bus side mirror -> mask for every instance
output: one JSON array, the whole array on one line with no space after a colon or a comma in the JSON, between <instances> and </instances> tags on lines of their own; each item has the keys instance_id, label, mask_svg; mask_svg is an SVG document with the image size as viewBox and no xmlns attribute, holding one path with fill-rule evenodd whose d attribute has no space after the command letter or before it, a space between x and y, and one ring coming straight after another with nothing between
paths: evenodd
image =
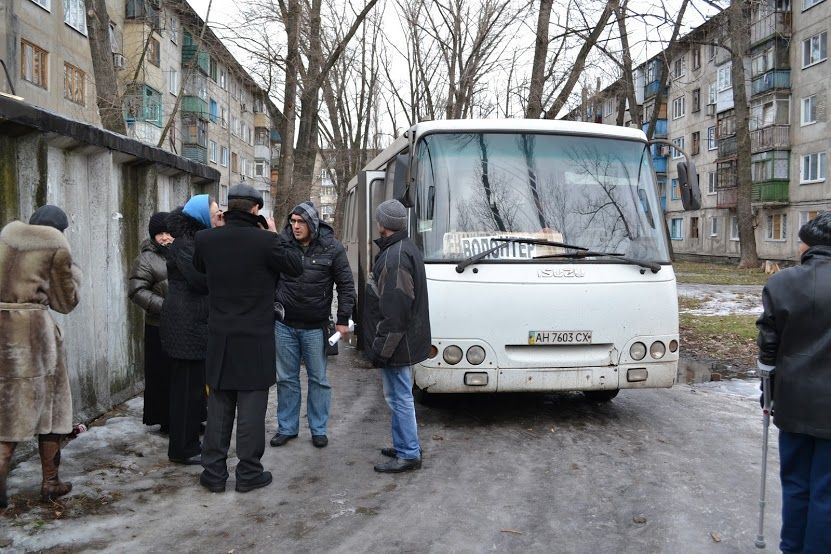
<instances>
[{"instance_id":1,"label":"bus side mirror","mask_svg":"<svg viewBox=\"0 0 831 554\"><path fill-rule=\"evenodd\" d=\"M701 209L701 194L698 181L698 177L694 162L690 160L689 163L685 162L678 162L677 168L682 205L685 211Z\"/></svg>"},{"instance_id":2,"label":"bus side mirror","mask_svg":"<svg viewBox=\"0 0 831 554\"><path fill-rule=\"evenodd\" d=\"M411 197L410 188L408 183L409 165L410 159L408 154L400 154L396 156L395 162L393 186L393 198L397 199L407 208L413 207L413 203Z\"/></svg>"}]
</instances>

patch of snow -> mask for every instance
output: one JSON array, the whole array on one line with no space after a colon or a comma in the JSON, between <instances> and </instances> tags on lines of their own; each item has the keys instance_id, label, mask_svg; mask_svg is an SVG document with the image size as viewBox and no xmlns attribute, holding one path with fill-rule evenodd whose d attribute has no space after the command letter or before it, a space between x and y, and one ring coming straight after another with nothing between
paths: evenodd
<instances>
[{"instance_id":1,"label":"patch of snow","mask_svg":"<svg viewBox=\"0 0 831 554\"><path fill-rule=\"evenodd\" d=\"M692 385L696 389L703 390L720 394L754 399L758 400L760 393L760 384L758 379L728 379L730 380L715 381Z\"/></svg>"},{"instance_id":2,"label":"patch of snow","mask_svg":"<svg viewBox=\"0 0 831 554\"><path fill-rule=\"evenodd\" d=\"M762 311L762 303L761 299L762 287L757 285L719 285L697 284L678 284L678 297L697 299L703 302L701 306L694 309L680 309L682 313L711 316L736 314L753 315L759 315Z\"/></svg>"}]
</instances>

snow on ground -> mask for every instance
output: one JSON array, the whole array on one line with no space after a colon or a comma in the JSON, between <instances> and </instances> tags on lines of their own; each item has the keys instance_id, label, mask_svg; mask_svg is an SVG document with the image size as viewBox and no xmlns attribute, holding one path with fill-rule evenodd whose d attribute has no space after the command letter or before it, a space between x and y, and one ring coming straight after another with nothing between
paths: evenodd
<instances>
[{"instance_id":1,"label":"snow on ground","mask_svg":"<svg viewBox=\"0 0 831 554\"><path fill-rule=\"evenodd\" d=\"M694 389L699 389L726 395L747 398L758 399L760 395L760 386L759 379L728 379L730 380L714 381L690 385Z\"/></svg>"},{"instance_id":2,"label":"snow on ground","mask_svg":"<svg viewBox=\"0 0 831 554\"><path fill-rule=\"evenodd\" d=\"M699 284L678 284L678 293L679 297L695 299L701 301L702 305L693 309L681 309L681 312L696 315L709 315L707 316L738 314L757 315L762 313L762 304L761 300L762 286L756 285L721 285Z\"/></svg>"}]
</instances>

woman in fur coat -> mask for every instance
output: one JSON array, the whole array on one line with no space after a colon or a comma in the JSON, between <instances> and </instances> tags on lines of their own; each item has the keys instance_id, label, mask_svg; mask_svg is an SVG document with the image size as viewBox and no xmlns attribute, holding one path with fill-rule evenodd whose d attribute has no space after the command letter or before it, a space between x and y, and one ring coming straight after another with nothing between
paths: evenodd
<instances>
[{"instance_id":1,"label":"woman in fur coat","mask_svg":"<svg viewBox=\"0 0 831 554\"><path fill-rule=\"evenodd\" d=\"M159 424L161 433L167 433L169 428L170 360L162 348L159 333L159 321L163 304L168 288L166 261L166 251L173 240L167 229L168 212L158 212L151 216L148 227L149 237L142 242L141 251L134 263L128 283L128 297L144 311L144 393L143 424L148 425Z\"/></svg>"},{"instance_id":2,"label":"woman in fur coat","mask_svg":"<svg viewBox=\"0 0 831 554\"><path fill-rule=\"evenodd\" d=\"M19 221L10 222L0 232L0 509L7 506L6 483L11 458L17 444L37 434L43 475L41 495L45 502L70 492L72 484L59 480L60 438L72 431L72 401L61 332L50 314L49 309L65 314L73 310L79 301L80 273L73 264L69 245L63 233L68 226L67 216L59 207L47 205L36 210L27 224Z\"/></svg>"}]
</instances>

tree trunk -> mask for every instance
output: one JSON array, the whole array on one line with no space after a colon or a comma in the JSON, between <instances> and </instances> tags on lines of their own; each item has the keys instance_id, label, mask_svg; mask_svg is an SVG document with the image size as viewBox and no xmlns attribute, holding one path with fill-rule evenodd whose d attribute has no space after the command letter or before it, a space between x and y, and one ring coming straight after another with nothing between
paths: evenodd
<instances>
[{"instance_id":1,"label":"tree trunk","mask_svg":"<svg viewBox=\"0 0 831 554\"><path fill-rule=\"evenodd\" d=\"M737 176L738 180L737 199L737 214L741 256L738 267L749 268L759 267L751 202L753 186L751 168L751 144L749 132L749 113L747 97L744 62L744 57L749 49L749 6L742 0L731 0L728 16L729 33L731 40L731 52L732 66L731 71L736 128L737 152Z\"/></svg>"},{"instance_id":2,"label":"tree trunk","mask_svg":"<svg viewBox=\"0 0 831 554\"><path fill-rule=\"evenodd\" d=\"M664 91L667 83L669 72L669 65L666 59L664 59L664 64L661 72L660 85L656 94L652 112L646 134L647 138L651 140L654 136L661 104L662 104ZM680 33L681 25L689 0L683 0L678 17L675 21L673 32L669 43L662 55L665 57L667 52L671 51L677 40Z\"/></svg>"},{"instance_id":3,"label":"tree trunk","mask_svg":"<svg viewBox=\"0 0 831 554\"><path fill-rule=\"evenodd\" d=\"M299 0L288 0L287 18L286 22L287 42L286 70L283 113L284 118L280 126L280 130L282 137L280 165L274 208L274 218L281 218L293 207L291 195L294 169L294 149L296 114L296 101L298 84L299 62L299 34L300 4Z\"/></svg>"},{"instance_id":4,"label":"tree trunk","mask_svg":"<svg viewBox=\"0 0 831 554\"><path fill-rule=\"evenodd\" d=\"M126 136L126 127L122 110L122 98L119 92L117 77L113 62L112 47L110 39L110 19L107 11L106 0L90 0L87 16L87 25L96 89L98 110L102 125L106 129Z\"/></svg>"},{"instance_id":5,"label":"tree trunk","mask_svg":"<svg viewBox=\"0 0 831 554\"><path fill-rule=\"evenodd\" d=\"M622 5L618 4L615 9L622 48L623 62L623 76L621 80L624 86L625 98L629 105L630 114L630 118L633 127L640 129L642 127L641 106L637 103L634 85L633 65L626 24L626 2ZM625 101L624 106L621 112L625 110Z\"/></svg>"},{"instance_id":6,"label":"tree trunk","mask_svg":"<svg viewBox=\"0 0 831 554\"><path fill-rule=\"evenodd\" d=\"M545 81L546 57L547 56L550 18L553 0L540 0L540 4L536 34L535 49L530 81L528 103L526 114L526 118L533 119L538 119L542 113L542 97Z\"/></svg>"}]
</instances>

